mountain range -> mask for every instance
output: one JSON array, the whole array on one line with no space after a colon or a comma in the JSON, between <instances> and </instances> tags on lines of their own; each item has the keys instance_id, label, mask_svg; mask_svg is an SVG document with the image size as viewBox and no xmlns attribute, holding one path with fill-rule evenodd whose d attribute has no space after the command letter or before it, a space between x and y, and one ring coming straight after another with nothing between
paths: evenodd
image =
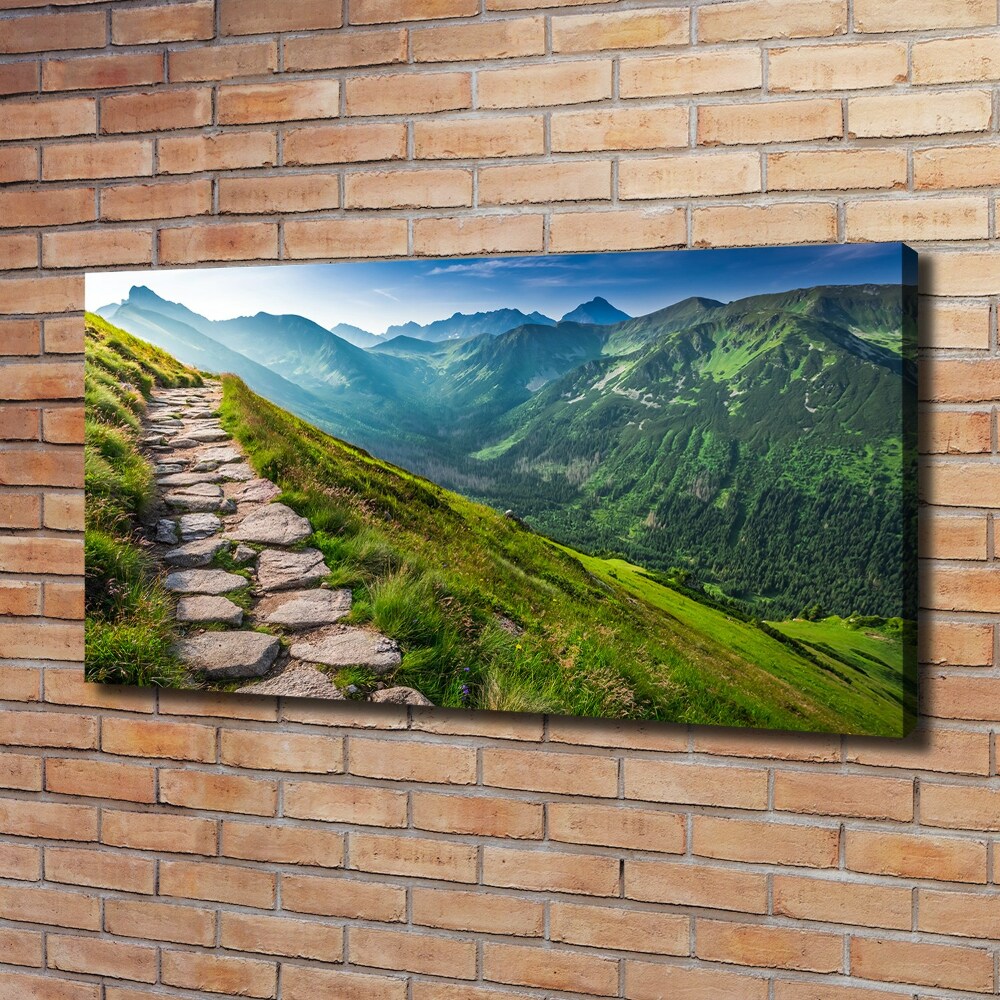
<instances>
[{"instance_id":1,"label":"mountain range","mask_svg":"<svg viewBox=\"0 0 1000 1000\"><path fill-rule=\"evenodd\" d=\"M904 551L910 530L908 496L912 457L904 439L903 404L912 398L913 376L901 340L909 302L899 285L815 286L724 303L706 298L688 298L642 317L630 317L603 299L595 298L556 320L511 308L389 328L381 338L355 327L326 329L304 317L266 314L213 322L140 286L100 315L195 366L238 374L251 388L324 429L405 468L518 516L538 530L587 551L620 554L655 571L686 575L759 613L789 614L810 603L844 614L910 615L914 582Z\"/></svg>"}]
</instances>

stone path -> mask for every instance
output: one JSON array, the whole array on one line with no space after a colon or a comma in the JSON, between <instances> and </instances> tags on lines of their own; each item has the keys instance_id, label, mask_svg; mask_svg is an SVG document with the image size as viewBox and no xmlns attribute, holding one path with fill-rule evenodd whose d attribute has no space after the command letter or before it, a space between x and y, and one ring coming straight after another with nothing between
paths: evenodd
<instances>
[{"instance_id":1,"label":"stone path","mask_svg":"<svg viewBox=\"0 0 1000 1000\"><path fill-rule=\"evenodd\" d=\"M158 510L150 529L155 552L163 564L165 588L177 595L176 616L184 634L176 649L194 676L206 682L249 682L236 685L239 692L343 700L346 696L322 668L365 667L381 678L390 676L402 660L396 641L373 631L340 623L352 607L351 591L327 589L322 582L331 572L321 552L304 544L313 531L310 522L276 500L281 491L273 482L256 477L240 446L224 431L216 414L222 389L211 384L204 387L158 390L148 408L143 443L153 463L158 490ZM415 689L380 682L368 700L382 703L427 705L431 703ZM246 570L250 578L231 570Z\"/></svg>"}]
</instances>

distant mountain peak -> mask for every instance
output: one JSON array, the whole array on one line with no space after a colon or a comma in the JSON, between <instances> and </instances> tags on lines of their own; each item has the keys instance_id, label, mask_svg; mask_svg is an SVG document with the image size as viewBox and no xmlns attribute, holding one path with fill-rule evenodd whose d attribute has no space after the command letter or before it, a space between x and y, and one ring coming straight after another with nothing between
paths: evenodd
<instances>
[{"instance_id":1,"label":"distant mountain peak","mask_svg":"<svg viewBox=\"0 0 1000 1000\"><path fill-rule=\"evenodd\" d=\"M574 322L595 325L608 325L628 320L631 316L613 305L601 296L596 296L587 302L582 303L562 317L561 322Z\"/></svg>"}]
</instances>

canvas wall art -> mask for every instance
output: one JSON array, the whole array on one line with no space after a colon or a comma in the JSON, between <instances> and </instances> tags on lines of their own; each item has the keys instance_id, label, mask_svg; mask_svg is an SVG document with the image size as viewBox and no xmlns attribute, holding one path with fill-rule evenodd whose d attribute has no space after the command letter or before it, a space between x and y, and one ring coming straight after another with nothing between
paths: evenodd
<instances>
[{"instance_id":1,"label":"canvas wall art","mask_svg":"<svg viewBox=\"0 0 1000 1000\"><path fill-rule=\"evenodd\" d=\"M904 736L915 716L915 254L900 244L395 261L91 274L86 281L86 676L91 682L316 698L357 702L890 736Z\"/></svg>"}]
</instances>

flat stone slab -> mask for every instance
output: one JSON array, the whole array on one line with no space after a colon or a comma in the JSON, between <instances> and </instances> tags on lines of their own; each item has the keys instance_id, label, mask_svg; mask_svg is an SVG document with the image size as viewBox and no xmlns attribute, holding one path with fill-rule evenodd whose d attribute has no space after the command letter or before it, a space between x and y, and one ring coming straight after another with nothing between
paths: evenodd
<instances>
[{"instance_id":1,"label":"flat stone slab","mask_svg":"<svg viewBox=\"0 0 1000 1000\"><path fill-rule=\"evenodd\" d=\"M192 431L188 436L196 441L202 443L210 443L230 440L230 435L220 429L215 429L207 428Z\"/></svg>"},{"instance_id":2,"label":"flat stone slab","mask_svg":"<svg viewBox=\"0 0 1000 1000\"><path fill-rule=\"evenodd\" d=\"M286 592L263 598L255 608L255 615L262 622L292 630L311 629L333 624L350 612L352 605L352 592L346 589L334 590L312 589Z\"/></svg>"},{"instance_id":3,"label":"flat stone slab","mask_svg":"<svg viewBox=\"0 0 1000 1000\"><path fill-rule=\"evenodd\" d=\"M205 483L214 485L222 478L214 471L168 473L158 479L158 486L173 488L182 488Z\"/></svg>"},{"instance_id":4,"label":"flat stone slab","mask_svg":"<svg viewBox=\"0 0 1000 1000\"><path fill-rule=\"evenodd\" d=\"M173 509L185 512L217 512L223 507L223 500L222 496L209 497L178 492L171 492L164 495L164 502Z\"/></svg>"},{"instance_id":5,"label":"flat stone slab","mask_svg":"<svg viewBox=\"0 0 1000 1000\"><path fill-rule=\"evenodd\" d=\"M200 595L181 598L178 602L176 612L177 621L186 623L197 622L208 622L219 623L231 626L240 626L243 621L243 609L223 596L212 596Z\"/></svg>"},{"instance_id":6,"label":"flat stone slab","mask_svg":"<svg viewBox=\"0 0 1000 1000\"><path fill-rule=\"evenodd\" d=\"M243 455L237 448L230 446L218 446L220 447L208 448L201 452L196 456L200 466L206 463L227 464L225 463L237 462L243 459Z\"/></svg>"},{"instance_id":7,"label":"flat stone slab","mask_svg":"<svg viewBox=\"0 0 1000 1000\"><path fill-rule=\"evenodd\" d=\"M342 701L346 699L341 691L320 671L308 665L292 665L274 677L239 688L239 693L244 694L316 698Z\"/></svg>"},{"instance_id":8,"label":"flat stone slab","mask_svg":"<svg viewBox=\"0 0 1000 1000\"><path fill-rule=\"evenodd\" d=\"M178 526L174 520L166 519L162 519L157 522L155 536L155 540L160 543L167 544L176 545L178 541Z\"/></svg>"},{"instance_id":9,"label":"flat stone slab","mask_svg":"<svg viewBox=\"0 0 1000 1000\"><path fill-rule=\"evenodd\" d=\"M227 547L228 543L217 537L192 541L177 548L172 549L165 553L164 560L168 565L178 568L196 568L208 565L219 551Z\"/></svg>"},{"instance_id":10,"label":"flat stone slab","mask_svg":"<svg viewBox=\"0 0 1000 1000\"><path fill-rule=\"evenodd\" d=\"M224 481L239 482L248 482L254 479L256 474L250 466L241 462L222 465L218 467L218 474Z\"/></svg>"},{"instance_id":11,"label":"flat stone slab","mask_svg":"<svg viewBox=\"0 0 1000 1000\"><path fill-rule=\"evenodd\" d=\"M172 475L184 473L185 465L181 463L171 463L167 462L154 465L154 475L158 477L166 477Z\"/></svg>"},{"instance_id":12,"label":"flat stone slab","mask_svg":"<svg viewBox=\"0 0 1000 1000\"><path fill-rule=\"evenodd\" d=\"M189 541L208 537L220 533L222 526L222 522L215 514L205 513L184 514L179 520L179 526L180 536L183 541Z\"/></svg>"},{"instance_id":13,"label":"flat stone slab","mask_svg":"<svg viewBox=\"0 0 1000 1000\"><path fill-rule=\"evenodd\" d=\"M171 446L176 449L185 449L183 450L194 448L203 443L189 436L185 436L181 437L176 437L171 440Z\"/></svg>"},{"instance_id":14,"label":"flat stone slab","mask_svg":"<svg viewBox=\"0 0 1000 1000\"><path fill-rule=\"evenodd\" d=\"M321 552L315 549L308 549L301 552L290 552L272 549L264 549L258 559L257 574L259 587L266 592L303 588L321 582L330 572Z\"/></svg>"},{"instance_id":15,"label":"flat stone slab","mask_svg":"<svg viewBox=\"0 0 1000 1000\"><path fill-rule=\"evenodd\" d=\"M281 491L279 487L268 479L253 479L234 495L238 500L250 503L269 503L280 495Z\"/></svg>"},{"instance_id":16,"label":"flat stone slab","mask_svg":"<svg viewBox=\"0 0 1000 1000\"><path fill-rule=\"evenodd\" d=\"M342 630L315 641L301 641L293 645L290 652L293 658L329 666L358 666L365 667L379 674L387 673L399 665L401 661L401 654L397 643L388 637L362 629L345 626Z\"/></svg>"},{"instance_id":17,"label":"flat stone slab","mask_svg":"<svg viewBox=\"0 0 1000 1000\"><path fill-rule=\"evenodd\" d=\"M240 565L249 564L257 559L258 552L250 546L240 543L233 552L233 560Z\"/></svg>"},{"instance_id":18,"label":"flat stone slab","mask_svg":"<svg viewBox=\"0 0 1000 1000\"><path fill-rule=\"evenodd\" d=\"M201 672L209 679L260 677L267 673L279 653L280 643L276 637L250 631L230 631L226 632L208 632L182 640L176 647L179 657L190 669Z\"/></svg>"},{"instance_id":19,"label":"flat stone slab","mask_svg":"<svg viewBox=\"0 0 1000 1000\"><path fill-rule=\"evenodd\" d=\"M284 546L294 545L308 537L312 532L312 527L308 519L300 516L284 504L270 503L248 514L237 527L229 532L230 536L236 540Z\"/></svg>"},{"instance_id":20,"label":"flat stone slab","mask_svg":"<svg viewBox=\"0 0 1000 1000\"><path fill-rule=\"evenodd\" d=\"M397 705L408 705L426 707L434 704L414 688L403 686L396 686L374 692L370 697L370 701L374 703Z\"/></svg>"},{"instance_id":21,"label":"flat stone slab","mask_svg":"<svg viewBox=\"0 0 1000 1000\"><path fill-rule=\"evenodd\" d=\"M245 577L218 569L190 569L173 572L168 575L164 585L167 590L177 593L220 595L249 585Z\"/></svg>"}]
</instances>

